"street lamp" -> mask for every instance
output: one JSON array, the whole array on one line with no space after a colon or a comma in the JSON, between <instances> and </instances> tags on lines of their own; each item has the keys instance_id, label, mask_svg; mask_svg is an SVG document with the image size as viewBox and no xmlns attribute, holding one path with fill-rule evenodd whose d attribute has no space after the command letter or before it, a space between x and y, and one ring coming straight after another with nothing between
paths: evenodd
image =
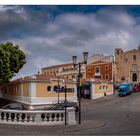
<instances>
[{"instance_id":1,"label":"street lamp","mask_svg":"<svg viewBox=\"0 0 140 140\"><path fill-rule=\"evenodd\" d=\"M72 57L73 61L73 65L74 67L78 66L79 71L78 74L78 78L77 83L78 81L77 85L78 89L78 94L79 108L79 124L81 124L81 95L80 84L80 80L82 76L81 75L81 68L82 64L87 64L88 52L83 52L83 59L84 61L76 63L77 59L77 56L74 56Z\"/></svg>"},{"instance_id":2,"label":"street lamp","mask_svg":"<svg viewBox=\"0 0 140 140\"><path fill-rule=\"evenodd\" d=\"M57 89L58 93L58 104L59 102L59 93L60 89L59 80L59 76L58 78L58 85Z\"/></svg>"},{"instance_id":3,"label":"street lamp","mask_svg":"<svg viewBox=\"0 0 140 140\"><path fill-rule=\"evenodd\" d=\"M65 103L64 101L65 105L65 125L67 125L67 118L66 114L67 102L67 88L66 84L64 89L65 95Z\"/></svg>"},{"instance_id":4,"label":"street lamp","mask_svg":"<svg viewBox=\"0 0 140 140\"><path fill-rule=\"evenodd\" d=\"M84 62L86 64L87 64L88 54L88 52L83 52Z\"/></svg>"},{"instance_id":5,"label":"street lamp","mask_svg":"<svg viewBox=\"0 0 140 140\"><path fill-rule=\"evenodd\" d=\"M112 68L113 74L113 94L115 94L115 66L114 55L113 57L113 61L112 66L113 64Z\"/></svg>"}]
</instances>

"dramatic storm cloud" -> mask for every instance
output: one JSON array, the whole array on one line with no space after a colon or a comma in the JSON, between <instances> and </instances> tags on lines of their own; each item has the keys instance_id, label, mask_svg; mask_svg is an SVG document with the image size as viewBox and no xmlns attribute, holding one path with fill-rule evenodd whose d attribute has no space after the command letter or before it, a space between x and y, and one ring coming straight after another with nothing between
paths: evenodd
<instances>
[{"instance_id":1,"label":"dramatic storm cloud","mask_svg":"<svg viewBox=\"0 0 140 140\"><path fill-rule=\"evenodd\" d=\"M90 56L97 53L101 54L110 55L114 55L114 49L119 47L125 50L125 51L130 49L135 48L139 45L140 27L140 23L139 6L87 6L0 6L0 41L3 42L10 41L21 46L21 49L26 53L27 59L27 64L23 68L17 75L16 78L19 77L34 74L43 67L70 62L71 62L72 56L76 55L80 58L82 58L82 51L88 51Z\"/></svg>"}]
</instances>

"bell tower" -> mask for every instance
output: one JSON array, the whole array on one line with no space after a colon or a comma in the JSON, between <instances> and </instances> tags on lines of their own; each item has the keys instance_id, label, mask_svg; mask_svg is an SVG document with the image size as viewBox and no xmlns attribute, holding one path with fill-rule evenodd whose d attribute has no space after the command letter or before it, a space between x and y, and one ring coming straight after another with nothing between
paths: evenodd
<instances>
[{"instance_id":1,"label":"bell tower","mask_svg":"<svg viewBox=\"0 0 140 140\"><path fill-rule=\"evenodd\" d=\"M123 53L123 50L120 48L116 48L115 51L115 61L118 62L122 53Z\"/></svg>"}]
</instances>

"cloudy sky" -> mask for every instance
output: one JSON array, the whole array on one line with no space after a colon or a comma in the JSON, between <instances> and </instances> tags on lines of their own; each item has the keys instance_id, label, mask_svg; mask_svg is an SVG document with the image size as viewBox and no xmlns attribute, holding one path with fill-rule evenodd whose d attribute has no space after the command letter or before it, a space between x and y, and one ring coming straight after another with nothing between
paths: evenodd
<instances>
[{"instance_id":1,"label":"cloudy sky","mask_svg":"<svg viewBox=\"0 0 140 140\"><path fill-rule=\"evenodd\" d=\"M15 78L23 76L31 75L36 73L43 67L51 66L51 65L67 63L72 62L72 56L76 55L80 58L82 58L82 51L88 51L90 56L94 54L114 55L114 49L120 47L126 51L130 49L137 48L140 42L140 6L87 6L89 5L81 6L69 6L71 5L63 6L58 5L50 6L40 5L32 6L4 6L0 5L0 42L10 41L14 43L19 45L26 54L27 58L27 62L24 66L22 70L17 74Z\"/></svg>"}]
</instances>

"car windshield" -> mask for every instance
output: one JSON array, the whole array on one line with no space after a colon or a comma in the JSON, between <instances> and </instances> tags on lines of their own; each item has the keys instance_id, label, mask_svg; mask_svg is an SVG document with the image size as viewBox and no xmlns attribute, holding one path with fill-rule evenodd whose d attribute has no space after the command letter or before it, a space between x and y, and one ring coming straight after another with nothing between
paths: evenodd
<instances>
[{"instance_id":1,"label":"car windshield","mask_svg":"<svg viewBox=\"0 0 140 140\"><path fill-rule=\"evenodd\" d=\"M9 104L4 106L3 105L2 109L10 109L21 110L25 110L27 108L23 105L21 104Z\"/></svg>"}]
</instances>

